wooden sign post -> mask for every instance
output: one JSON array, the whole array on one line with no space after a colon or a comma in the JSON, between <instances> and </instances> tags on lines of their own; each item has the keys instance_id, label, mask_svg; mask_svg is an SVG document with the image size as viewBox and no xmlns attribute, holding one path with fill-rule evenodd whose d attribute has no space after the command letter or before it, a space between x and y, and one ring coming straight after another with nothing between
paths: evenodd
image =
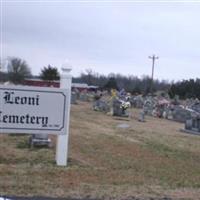
<instances>
[{"instance_id":1,"label":"wooden sign post","mask_svg":"<svg viewBox=\"0 0 200 200\"><path fill-rule=\"evenodd\" d=\"M57 136L56 161L57 165L62 166L67 166L68 152L68 147L69 129L70 113L70 109L71 93L71 83L72 77L70 74L71 68L63 67L62 69L62 73L60 83L60 88L67 90L67 93L70 94L70 95L67 96L66 107L67 108L66 113L66 122L65 120L66 126L66 134L60 135Z\"/></svg>"}]
</instances>

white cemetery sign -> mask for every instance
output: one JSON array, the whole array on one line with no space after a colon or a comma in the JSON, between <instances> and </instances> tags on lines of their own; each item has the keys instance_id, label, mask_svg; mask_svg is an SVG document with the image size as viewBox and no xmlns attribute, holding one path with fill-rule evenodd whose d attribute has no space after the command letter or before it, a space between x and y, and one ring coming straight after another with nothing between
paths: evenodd
<instances>
[{"instance_id":1,"label":"white cemetery sign","mask_svg":"<svg viewBox=\"0 0 200 200\"><path fill-rule=\"evenodd\" d=\"M66 117L68 116L66 107L70 105L68 99L69 91L65 89L55 88L28 87L17 86L0 86L0 133L24 133L39 134L43 133L54 134L67 134L66 128L67 124L66 121Z\"/></svg>"},{"instance_id":2,"label":"white cemetery sign","mask_svg":"<svg viewBox=\"0 0 200 200\"><path fill-rule=\"evenodd\" d=\"M60 88L51 88L16 86L0 86L0 133L18 133L41 134L43 133L48 134L57 134L56 160L57 165L62 166L67 166L68 148L69 125L70 115L71 82L72 78L70 74L71 66L69 66L64 63L62 69L60 84Z\"/></svg>"}]
</instances>

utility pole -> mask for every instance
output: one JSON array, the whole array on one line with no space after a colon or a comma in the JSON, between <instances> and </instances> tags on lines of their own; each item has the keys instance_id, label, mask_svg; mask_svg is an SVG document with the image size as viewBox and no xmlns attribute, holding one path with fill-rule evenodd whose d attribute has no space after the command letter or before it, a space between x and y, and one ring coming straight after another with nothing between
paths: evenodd
<instances>
[{"instance_id":1,"label":"utility pole","mask_svg":"<svg viewBox=\"0 0 200 200\"><path fill-rule=\"evenodd\" d=\"M152 55L154 56L149 56L149 59L152 59L152 73L151 78L150 91L152 95L153 93L153 82L154 72L154 68L155 60L159 58L158 56Z\"/></svg>"}]
</instances>

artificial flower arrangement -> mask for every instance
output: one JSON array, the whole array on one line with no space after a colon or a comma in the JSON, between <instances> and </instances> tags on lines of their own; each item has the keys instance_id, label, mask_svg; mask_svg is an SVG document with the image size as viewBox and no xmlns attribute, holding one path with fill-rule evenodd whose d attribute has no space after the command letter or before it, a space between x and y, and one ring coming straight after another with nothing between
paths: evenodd
<instances>
[{"instance_id":1,"label":"artificial flower arrangement","mask_svg":"<svg viewBox=\"0 0 200 200\"><path fill-rule=\"evenodd\" d=\"M130 107L130 105L131 107L130 102L121 101L123 102L121 103L120 108L124 110L124 111Z\"/></svg>"}]
</instances>

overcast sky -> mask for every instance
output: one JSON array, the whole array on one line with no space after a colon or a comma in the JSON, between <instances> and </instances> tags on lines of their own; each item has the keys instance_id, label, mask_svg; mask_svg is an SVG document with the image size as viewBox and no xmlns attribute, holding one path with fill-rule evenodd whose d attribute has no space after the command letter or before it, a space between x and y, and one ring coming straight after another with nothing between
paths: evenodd
<instances>
[{"instance_id":1,"label":"overcast sky","mask_svg":"<svg viewBox=\"0 0 200 200\"><path fill-rule=\"evenodd\" d=\"M97 1L90 2L72 1L11 1L7 0L2 2L2 10L1 14L2 20L2 41L3 57L12 56L16 56L25 59L31 68L33 74L38 75L42 67L50 64L60 69L64 60L68 59L73 67L72 72L73 76L77 76L86 69L90 69L101 74L118 73L126 75L135 75L140 77L143 75L151 75L151 60L147 57L155 53L159 58L155 64L155 78L173 80L179 80L200 77L200 2L187 3L157 2L153 1L148 3L144 1L139 3L135 1L118 2L114 1L105 2Z\"/></svg>"}]
</instances>

